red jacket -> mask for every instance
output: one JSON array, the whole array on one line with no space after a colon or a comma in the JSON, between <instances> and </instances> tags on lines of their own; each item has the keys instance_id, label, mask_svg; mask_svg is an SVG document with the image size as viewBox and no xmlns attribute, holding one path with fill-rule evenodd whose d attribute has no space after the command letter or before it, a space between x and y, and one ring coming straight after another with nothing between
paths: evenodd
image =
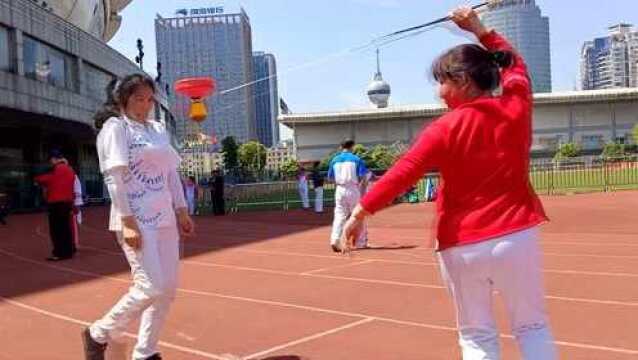
<instances>
[{"instance_id":1,"label":"red jacket","mask_svg":"<svg viewBox=\"0 0 638 360\"><path fill-rule=\"evenodd\" d=\"M75 173L69 165L62 163L57 163L50 172L36 177L35 180L37 182L42 186L46 188L47 203L66 202L74 202L74 187Z\"/></svg>"},{"instance_id":2,"label":"red jacket","mask_svg":"<svg viewBox=\"0 0 638 360\"><path fill-rule=\"evenodd\" d=\"M542 204L532 188L529 179L529 154L531 145L532 97L530 82L525 63L519 55L515 54L513 66L502 71L502 95L497 97L484 97L462 105L441 117L423 130L410 150L377 182L375 186L361 201L362 207L373 214L384 207L418 181L428 171L439 170L443 179L437 200L438 223L437 230L439 250L483 241L535 226L547 220ZM504 38L491 31L480 39L483 45L490 50L513 50Z\"/></svg>"}]
</instances>

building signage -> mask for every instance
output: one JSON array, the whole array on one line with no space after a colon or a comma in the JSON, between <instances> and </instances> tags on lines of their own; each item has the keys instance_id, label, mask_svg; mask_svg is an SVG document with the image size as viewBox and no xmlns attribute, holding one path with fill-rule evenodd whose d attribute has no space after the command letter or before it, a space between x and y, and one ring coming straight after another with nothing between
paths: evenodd
<instances>
[{"instance_id":1,"label":"building signage","mask_svg":"<svg viewBox=\"0 0 638 360\"><path fill-rule=\"evenodd\" d=\"M224 8L222 7L206 7L208 8L180 9L176 10L176 15L185 15L183 16L192 15L190 16L197 15L210 15L223 14L224 12Z\"/></svg>"}]
</instances>

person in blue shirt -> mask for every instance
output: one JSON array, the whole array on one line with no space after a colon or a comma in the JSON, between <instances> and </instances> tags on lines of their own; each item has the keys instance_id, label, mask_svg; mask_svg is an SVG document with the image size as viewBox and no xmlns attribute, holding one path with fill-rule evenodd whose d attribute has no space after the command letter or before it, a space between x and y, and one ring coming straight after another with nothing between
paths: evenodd
<instances>
[{"instance_id":1,"label":"person in blue shirt","mask_svg":"<svg viewBox=\"0 0 638 360\"><path fill-rule=\"evenodd\" d=\"M328 179L336 184L334 217L330 243L333 251L338 252L342 251L340 244L343 228L352 211L359 201L361 196L360 187L361 182L368 172L365 162L360 158L351 152L355 144L353 140L347 139L342 142L341 147L342 151L331 160L328 173Z\"/></svg>"}]
</instances>

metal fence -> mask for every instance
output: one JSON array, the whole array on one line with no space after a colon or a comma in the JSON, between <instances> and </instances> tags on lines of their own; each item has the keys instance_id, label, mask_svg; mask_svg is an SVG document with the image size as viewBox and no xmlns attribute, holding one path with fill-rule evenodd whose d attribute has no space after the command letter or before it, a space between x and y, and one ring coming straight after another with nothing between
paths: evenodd
<instances>
[{"instance_id":1,"label":"metal fence","mask_svg":"<svg viewBox=\"0 0 638 360\"><path fill-rule=\"evenodd\" d=\"M548 160L534 160L530 165L530 180L537 193L551 195L578 192L613 191L627 189L638 189L638 159L625 157L614 159L602 159L598 157L589 157L560 162ZM288 210L302 207L297 181L273 181L244 184L225 185L226 211L233 212L252 210ZM39 171L32 167L14 167L0 167L0 193L8 194L9 206L13 211L30 210L42 208L44 204L39 188L33 184L33 175ZM101 175L93 169L79 169L79 176L82 181L85 195L89 203L103 203L105 199L104 187ZM436 187L438 183L438 174L429 174L397 201L422 202L428 199L426 182L429 178ZM209 188L201 187L198 199L198 213L203 214L212 212L212 201ZM326 183L324 187L324 207L334 206L334 184ZM309 191L310 203L314 204L314 192L312 187Z\"/></svg>"},{"instance_id":2,"label":"metal fence","mask_svg":"<svg viewBox=\"0 0 638 360\"><path fill-rule=\"evenodd\" d=\"M550 195L581 192L612 191L627 189L638 189L638 160L631 158L609 159L591 158L568 161L556 162L549 160L537 160L532 162L530 166L530 180L537 193ZM287 181L285 182L269 182L235 185L227 188L227 209L232 212L249 210L270 209L285 210L302 207L297 182ZM429 200L427 184L429 178L432 182L435 188L440 180L437 174L429 174L418 182L413 189L399 198L397 202L423 202ZM334 184L327 184L324 188L324 206L332 206L334 202ZM310 188L309 193L311 205L314 204L314 191Z\"/></svg>"},{"instance_id":3,"label":"metal fence","mask_svg":"<svg viewBox=\"0 0 638 360\"><path fill-rule=\"evenodd\" d=\"M626 189L638 189L638 163L635 159L621 158L619 159L600 159L580 160L564 162L540 161L533 162L530 167L530 179L535 190L539 193L548 195L575 192L612 191Z\"/></svg>"},{"instance_id":4,"label":"metal fence","mask_svg":"<svg viewBox=\"0 0 638 360\"><path fill-rule=\"evenodd\" d=\"M302 202L297 181L282 181L280 182L269 182L233 185L227 186L225 192L226 204L228 212L234 212L250 210L288 210L302 207ZM430 178L435 186L438 182L438 175L432 174L426 177L404 195L397 199L398 202L424 202L428 196L427 191L426 180ZM330 207L334 205L334 199L335 185L331 183L326 183L323 188L323 203L324 207ZM210 207L208 199L202 196L199 208L203 209L203 213L206 213ZM309 193L310 206L314 206L315 202L315 194L314 189L310 188Z\"/></svg>"}]
</instances>

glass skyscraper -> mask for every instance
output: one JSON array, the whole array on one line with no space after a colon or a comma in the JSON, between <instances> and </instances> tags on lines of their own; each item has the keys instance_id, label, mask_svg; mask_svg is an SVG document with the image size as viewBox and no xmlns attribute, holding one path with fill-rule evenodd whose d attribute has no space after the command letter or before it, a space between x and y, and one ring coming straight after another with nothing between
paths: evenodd
<instances>
[{"instance_id":1,"label":"glass skyscraper","mask_svg":"<svg viewBox=\"0 0 638 360\"><path fill-rule=\"evenodd\" d=\"M481 16L484 23L488 28L492 28L504 35L523 56L528 66L532 80L534 92L552 92L549 23L549 18L542 15L539 7L535 4L535 0L503 0L501 3Z\"/></svg>"},{"instance_id":2,"label":"glass skyscraper","mask_svg":"<svg viewBox=\"0 0 638 360\"><path fill-rule=\"evenodd\" d=\"M632 87L638 87L638 33L632 25L622 23L610 27L608 36L595 39L584 43L581 55L581 90L587 90Z\"/></svg>"},{"instance_id":3,"label":"glass skyscraper","mask_svg":"<svg viewBox=\"0 0 638 360\"><path fill-rule=\"evenodd\" d=\"M157 17L155 24L158 62L161 63L163 81L172 85L177 80L188 77L211 76L215 79L217 86L215 94L206 100L209 113L208 118L198 126L188 119L189 99L171 90L169 100L175 111L178 141L181 141L199 131L220 141L227 136L233 136L239 142L245 142L256 138L253 91L251 86L241 87L254 79L253 67L251 27L249 18L243 9L238 13L226 14L215 11L208 12L203 9L179 10L181 16L170 18ZM226 89L231 91L223 93Z\"/></svg>"},{"instance_id":4,"label":"glass skyscraper","mask_svg":"<svg viewBox=\"0 0 638 360\"><path fill-rule=\"evenodd\" d=\"M276 61L274 55L256 51L253 55L255 79L256 82L253 87L255 103L256 127L257 137L261 143L268 147L271 147L279 142L279 127L277 122L278 112L278 97Z\"/></svg>"}]
</instances>

